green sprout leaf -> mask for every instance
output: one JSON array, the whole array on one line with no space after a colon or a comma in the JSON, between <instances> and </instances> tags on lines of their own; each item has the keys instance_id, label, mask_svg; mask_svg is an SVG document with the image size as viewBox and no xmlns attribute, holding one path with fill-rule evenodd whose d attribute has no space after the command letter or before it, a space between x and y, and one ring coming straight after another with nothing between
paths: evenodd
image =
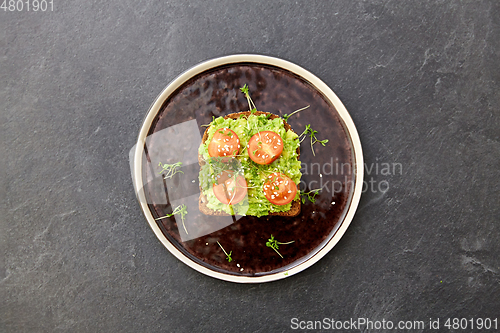
<instances>
[{"instance_id":1,"label":"green sprout leaf","mask_svg":"<svg viewBox=\"0 0 500 333\"><path fill-rule=\"evenodd\" d=\"M178 169L179 168L182 166L182 162L178 162L173 164L163 164L160 162L159 161L159 165L162 169L160 172L160 174L164 173L163 175L164 179L171 178L176 174L178 173L182 173L184 172Z\"/></svg>"},{"instance_id":2,"label":"green sprout leaf","mask_svg":"<svg viewBox=\"0 0 500 333\"><path fill-rule=\"evenodd\" d=\"M233 260L231 256L232 255L232 251L228 252L230 253L228 254L219 242L218 240L217 242L218 244L223 251L226 256L226 261L227 259L229 263L230 262Z\"/></svg>"},{"instance_id":3,"label":"green sprout leaf","mask_svg":"<svg viewBox=\"0 0 500 333\"><path fill-rule=\"evenodd\" d=\"M176 207L171 214L168 214L162 217L157 218L154 220L159 220L165 218L180 214L181 216L181 220L186 234L188 234L184 221L187 214L187 206L184 204L183 204Z\"/></svg>"},{"instance_id":4,"label":"green sprout leaf","mask_svg":"<svg viewBox=\"0 0 500 333\"><path fill-rule=\"evenodd\" d=\"M302 108L295 111L288 115L289 114L285 114L283 115L283 119L286 121L288 121L289 117L290 117L295 114L301 111L305 110L311 106L309 105L307 106Z\"/></svg>"},{"instance_id":5,"label":"green sprout leaf","mask_svg":"<svg viewBox=\"0 0 500 333\"><path fill-rule=\"evenodd\" d=\"M301 194L302 199L302 203L305 204L306 200L306 196L312 203L315 203L316 199L315 197L316 197L321 189L316 189L308 192L306 192L302 190L299 191L300 196Z\"/></svg>"},{"instance_id":6,"label":"green sprout leaf","mask_svg":"<svg viewBox=\"0 0 500 333\"><path fill-rule=\"evenodd\" d=\"M309 135L311 140L310 139L310 144L312 151L312 152L315 157L315 152L313 146L316 142L318 142L323 146L325 146L328 141L328 139L322 140L318 140L316 136L318 132L318 131L312 129L310 124L307 124L304 131L299 135L300 143Z\"/></svg>"},{"instance_id":7,"label":"green sprout leaf","mask_svg":"<svg viewBox=\"0 0 500 333\"><path fill-rule=\"evenodd\" d=\"M243 92L247 100L251 114L254 114L257 110L257 109L253 101L250 96L249 91L247 84L244 85L244 86L240 88L240 91Z\"/></svg>"},{"instance_id":8,"label":"green sprout leaf","mask_svg":"<svg viewBox=\"0 0 500 333\"><path fill-rule=\"evenodd\" d=\"M215 120L215 116L212 116L212 122L208 124L201 125L201 127L209 127Z\"/></svg>"},{"instance_id":9,"label":"green sprout leaf","mask_svg":"<svg viewBox=\"0 0 500 333\"><path fill-rule=\"evenodd\" d=\"M271 235L271 236L266 243L267 248L268 247L271 247L282 259L283 257L279 251L278 252L279 246L280 245L284 245L293 243L295 241L285 242L280 242L276 240L272 234Z\"/></svg>"},{"instance_id":10,"label":"green sprout leaf","mask_svg":"<svg viewBox=\"0 0 500 333\"><path fill-rule=\"evenodd\" d=\"M247 84L244 85L244 86L240 88L241 92L243 92L245 95L249 93L249 90Z\"/></svg>"}]
</instances>

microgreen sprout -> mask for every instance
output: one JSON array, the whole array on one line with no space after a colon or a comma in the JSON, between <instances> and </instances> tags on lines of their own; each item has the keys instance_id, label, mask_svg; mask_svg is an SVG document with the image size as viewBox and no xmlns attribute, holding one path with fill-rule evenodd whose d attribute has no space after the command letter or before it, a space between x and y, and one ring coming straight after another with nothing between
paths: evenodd
<instances>
[{"instance_id":1,"label":"microgreen sprout","mask_svg":"<svg viewBox=\"0 0 500 333\"><path fill-rule=\"evenodd\" d=\"M282 259L283 257L278 250L279 246L280 245L284 245L293 243L295 241L285 242L278 242L276 239L275 240L273 235L270 236L272 237L268 239L268 242L266 242L266 246L269 247L271 247L275 252L279 254Z\"/></svg>"},{"instance_id":2,"label":"microgreen sprout","mask_svg":"<svg viewBox=\"0 0 500 333\"><path fill-rule=\"evenodd\" d=\"M316 133L317 135L318 131L312 129L310 124L308 124L305 129L304 132L299 135L300 143L309 135L311 139L311 147L314 157L315 155L315 154L313 146L316 142L318 142L323 146L325 146L328 141L328 139L322 140L318 140L316 137Z\"/></svg>"},{"instance_id":3,"label":"microgreen sprout","mask_svg":"<svg viewBox=\"0 0 500 333\"><path fill-rule=\"evenodd\" d=\"M212 122L208 124L201 125L201 127L209 127L215 120L215 116L212 116Z\"/></svg>"},{"instance_id":4,"label":"microgreen sprout","mask_svg":"<svg viewBox=\"0 0 500 333\"><path fill-rule=\"evenodd\" d=\"M171 178L177 173L183 173L183 171L178 169L179 168L182 166L182 162L178 162L173 164L163 164L160 162L159 161L159 165L162 169L160 172L160 174L164 172L165 172L163 176L165 178L163 179Z\"/></svg>"},{"instance_id":5,"label":"microgreen sprout","mask_svg":"<svg viewBox=\"0 0 500 333\"><path fill-rule=\"evenodd\" d=\"M306 109L310 107L310 105L307 106L302 108L295 111L288 115L286 114L283 115L283 119L286 121L288 121L289 117L296 113L297 113Z\"/></svg>"},{"instance_id":6,"label":"microgreen sprout","mask_svg":"<svg viewBox=\"0 0 500 333\"><path fill-rule=\"evenodd\" d=\"M231 131L228 131L226 134L224 130L220 130L217 132L226 136L230 136L228 137L232 138L233 134Z\"/></svg>"},{"instance_id":7,"label":"microgreen sprout","mask_svg":"<svg viewBox=\"0 0 500 333\"><path fill-rule=\"evenodd\" d=\"M257 109L253 101L250 96L249 91L247 84L244 85L244 86L240 88L240 91L244 93L248 103L250 112L253 114L254 113L258 110Z\"/></svg>"},{"instance_id":8,"label":"microgreen sprout","mask_svg":"<svg viewBox=\"0 0 500 333\"><path fill-rule=\"evenodd\" d=\"M154 220L158 220L169 217L179 214L181 215L181 220L186 234L188 234L184 221L185 217L186 214L187 216L187 206L184 204L177 206L172 212L171 214L168 214L162 217L157 218Z\"/></svg>"},{"instance_id":9,"label":"microgreen sprout","mask_svg":"<svg viewBox=\"0 0 500 333\"><path fill-rule=\"evenodd\" d=\"M230 262L233 260L231 256L232 255L232 251L228 252L230 253L228 254L219 242L218 240L217 242L218 244L223 251L226 256L226 261L227 259L229 263Z\"/></svg>"},{"instance_id":10,"label":"microgreen sprout","mask_svg":"<svg viewBox=\"0 0 500 333\"><path fill-rule=\"evenodd\" d=\"M317 198L315 198L319 191L321 191L321 189L316 189L308 192L304 191L305 190L300 190L299 193L301 195L302 199L302 203L305 204L306 199L305 195L312 203L315 203L316 199Z\"/></svg>"}]
</instances>

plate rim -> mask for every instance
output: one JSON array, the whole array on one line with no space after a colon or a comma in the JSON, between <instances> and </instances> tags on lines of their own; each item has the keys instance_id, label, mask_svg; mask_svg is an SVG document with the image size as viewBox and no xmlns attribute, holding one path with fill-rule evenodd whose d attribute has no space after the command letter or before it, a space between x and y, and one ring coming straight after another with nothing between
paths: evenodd
<instances>
[{"instance_id":1,"label":"plate rim","mask_svg":"<svg viewBox=\"0 0 500 333\"><path fill-rule=\"evenodd\" d=\"M300 66L286 60L270 56L254 54L234 54L214 58L198 63L180 74L167 85L157 97L149 109L142 123L135 147L132 172L135 191L142 211L148 223L159 240L175 257L185 264L201 273L221 280L240 283L260 283L274 281L286 278L303 271L317 262L322 258L340 241L353 219L359 203L362 191L364 171L363 167L364 163L360 138L351 116L341 101L328 85L312 73ZM323 94L336 109L346 128L352 144L354 160L354 188L347 212L339 228L330 240L316 253L306 260L284 272L278 272L270 274L257 276L241 276L214 271L190 259L172 244L163 233L157 224L147 205L144 191L138 189L143 189L142 168L142 157L147 136L153 121L167 98L189 79L205 71L221 66L237 63L254 63L275 66L289 71L301 77L310 83Z\"/></svg>"}]
</instances>

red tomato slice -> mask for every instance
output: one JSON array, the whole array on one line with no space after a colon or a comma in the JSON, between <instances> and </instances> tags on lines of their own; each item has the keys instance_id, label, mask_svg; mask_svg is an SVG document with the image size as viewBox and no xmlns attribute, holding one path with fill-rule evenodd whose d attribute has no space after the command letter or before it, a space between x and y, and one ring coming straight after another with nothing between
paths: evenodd
<instances>
[{"instance_id":1,"label":"red tomato slice","mask_svg":"<svg viewBox=\"0 0 500 333\"><path fill-rule=\"evenodd\" d=\"M217 184L213 184L213 190L216 197L221 203L233 205L238 203L244 199L247 193L247 183L243 175L237 175L235 181L234 172L229 170L228 170L224 171L217 176Z\"/></svg>"},{"instance_id":2,"label":"red tomato slice","mask_svg":"<svg viewBox=\"0 0 500 333\"><path fill-rule=\"evenodd\" d=\"M208 152L211 157L216 157L233 156L238 154L240 147L240 141L238 135L233 131L227 128L221 128L216 131L211 141L208 146Z\"/></svg>"},{"instance_id":3,"label":"red tomato slice","mask_svg":"<svg viewBox=\"0 0 500 333\"><path fill-rule=\"evenodd\" d=\"M279 205L284 205L290 203L295 197L297 192L297 188L295 183L287 176L281 173L275 172L267 177L267 181L265 183L263 187L264 193L266 197L272 204Z\"/></svg>"},{"instance_id":4,"label":"red tomato slice","mask_svg":"<svg viewBox=\"0 0 500 333\"><path fill-rule=\"evenodd\" d=\"M255 163L262 164L270 164L279 157L283 150L283 141L281 137L276 133L272 131L264 131L254 134L249 141L248 146L248 152L249 156Z\"/></svg>"}]
</instances>

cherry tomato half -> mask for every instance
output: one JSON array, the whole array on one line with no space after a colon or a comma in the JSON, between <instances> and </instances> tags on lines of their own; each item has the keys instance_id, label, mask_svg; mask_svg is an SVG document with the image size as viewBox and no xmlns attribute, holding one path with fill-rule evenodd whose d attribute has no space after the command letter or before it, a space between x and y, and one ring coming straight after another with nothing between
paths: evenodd
<instances>
[{"instance_id":1,"label":"cherry tomato half","mask_svg":"<svg viewBox=\"0 0 500 333\"><path fill-rule=\"evenodd\" d=\"M218 157L233 156L238 154L240 147L240 141L238 135L233 131L227 128L221 128L216 131L213 137L208 146L208 152L211 157Z\"/></svg>"},{"instance_id":2,"label":"cherry tomato half","mask_svg":"<svg viewBox=\"0 0 500 333\"><path fill-rule=\"evenodd\" d=\"M267 177L267 181L265 182L263 187L264 193L266 197L272 204L279 205L284 205L290 203L295 197L297 192L297 188L295 183L287 176L281 173L275 172Z\"/></svg>"},{"instance_id":3,"label":"cherry tomato half","mask_svg":"<svg viewBox=\"0 0 500 333\"><path fill-rule=\"evenodd\" d=\"M262 164L270 164L279 157L283 150L283 141L281 137L276 133L272 131L262 131L252 136L248 144L248 152L249 156L255 163Z\"/></svg>"},{"instance_id":4,"label":"cherry tomato half","mask_svg":"<svg viewBox=\"0 0 500 333\"><path fill-rule=\"evenodd\" d=\"M213 184L213 190L216 197L221 203L233 205L238 203L244 199L247 193L247 183L243 175L238 175L234 178L234 172L229 170L226 171L224 171L217 176L217 184Z\"/></svg>"}]
</instances>

